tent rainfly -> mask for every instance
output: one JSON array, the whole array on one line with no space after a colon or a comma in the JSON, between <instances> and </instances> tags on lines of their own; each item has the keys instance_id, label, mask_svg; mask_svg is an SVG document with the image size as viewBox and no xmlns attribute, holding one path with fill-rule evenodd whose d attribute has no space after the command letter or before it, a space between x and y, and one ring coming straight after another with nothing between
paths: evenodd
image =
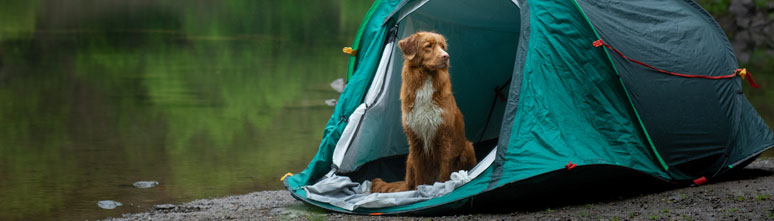
<instances>
[{"instance_id":1,"label":"tent rainfly","mask_svg":"<svg viewBox=\"0 0 774 221\"><path fill-rule=\"evenodd\" d=\"M756 87L749 72L739 68L727 37L713 18L693 0L575 0L553 1L503 0L375 0L361 24L349 55L348 82L324 131L318 151L306 169L282 179L293 197L328 210L358 214L420 214L476 208L494 196L507 199L516 199L552 180L579 181L592 177L597 182L605 182L626 174L651 178L669 183L700 182L744 166L774 145L774 134L742 93L744 78ZM474 142L479 164L470 171L461 171L457 183L434 195L418 190L409 195L369 194L366 187L372 178L380 177L388 181L402 179L408 147L401 125L399 92L402 55L394 42L421 30L438 32L447 38L451 60L450 73L456 100L464 116L468 140ZM346 182L333 182L343 177Z\"/></svg>"}]
</instances>

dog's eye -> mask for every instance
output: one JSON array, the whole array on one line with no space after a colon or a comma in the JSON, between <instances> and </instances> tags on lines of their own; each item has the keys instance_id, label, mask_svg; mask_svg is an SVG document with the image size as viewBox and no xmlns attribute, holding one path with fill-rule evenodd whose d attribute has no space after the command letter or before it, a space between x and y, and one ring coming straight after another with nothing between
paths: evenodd
<instances>
[{"instance_id":1,"label":"dog's eye","mask_svg":"<svg viewBox=\"0 0 774 221\"><path fill-rule=\"evenodd\" d=\"M432 48L434 46L431 44L429 44L424 47L428 48Z\"/></svg>"}]
</instances>

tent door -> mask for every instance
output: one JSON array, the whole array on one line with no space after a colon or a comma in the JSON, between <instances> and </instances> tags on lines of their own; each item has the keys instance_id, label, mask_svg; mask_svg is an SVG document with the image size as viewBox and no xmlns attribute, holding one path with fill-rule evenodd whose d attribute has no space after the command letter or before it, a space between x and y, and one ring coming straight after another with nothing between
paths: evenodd
<instances>
[{"instance_id":1,"label":"tent door","mask_svg":"<svg viewBox=\"0 0 774 221\"><path fill-rule=\"evenodd\" d=\"M356 133L361 125L363 117L370 107L374 105L381 96L384 89L386 79L388 71L388 67L390 63L394 46L394 37L389 37L389 41L385 47L376 74L373 79L370 87L366 95L365 100L353 113L349 118L349 123L343 132L341 137L334 150L333 157L333 165L335 171L346 172L355 168L341 168L345 155L351 145Z\"/></svg>"}]
</instances>

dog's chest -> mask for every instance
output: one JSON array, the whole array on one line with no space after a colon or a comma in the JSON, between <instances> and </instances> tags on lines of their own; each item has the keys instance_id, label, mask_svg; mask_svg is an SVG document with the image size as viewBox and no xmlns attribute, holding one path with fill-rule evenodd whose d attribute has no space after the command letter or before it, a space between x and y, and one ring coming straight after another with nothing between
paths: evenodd
<instances>
[{"instance_id":1,"label":"dog's chest","mask_svg":"<svg viewBox=\"0 0 774 221\"><path fill-rule=\"evenodd\" d=\"M427 151L432 144L432 141L435 136L438 127L443 121L442 117L443 109L433 102L433 96L435 89L433 86L432 77L428 77L423 86L416 91L416 95L413 107L405 116L405 122L407 126L419 136L424 142L424 149Z\"/></svg>"}]
</instances>

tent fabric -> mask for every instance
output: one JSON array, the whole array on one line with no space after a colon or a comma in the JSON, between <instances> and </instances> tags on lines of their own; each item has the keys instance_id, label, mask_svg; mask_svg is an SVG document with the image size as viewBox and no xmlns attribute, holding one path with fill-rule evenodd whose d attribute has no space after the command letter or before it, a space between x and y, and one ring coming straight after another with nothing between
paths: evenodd
<instances>
[{"instance_id":1,"label":"tent fabric","mask_svg":"<svg viewBox=\"0 0 774 221\"><path fill-rule=\"evenodd\" d=\"M451 174L449 181L443 182L437 182L432 185L419 185L416 190L390 193L370 193L371 182L367 180L361 183L353 182L349 177L332 174L325 177L313 185L304 187L308 198L316 201L323 202L351 211L358 208L380 208L404 205L415 203L438 197L448 193L470 181L467 171L461 170Z\"/></svg>"},{"instance_id":2,"label":"tent fabric","mask_svg":"<svg viewBox=\"0 0 774 221\"><path fill-rule=\"evenodd\" d=\"M571 1L550 2L532 1L528 3L530 8L530 39L528 53L524 62L523 79L530 79L522 82L519 101L506 154L502 177L499 182L503 184L562 168L570 162L580 165L599 164L619 165L644 171L659 177L667 177L662 170L653 164L654 160L638 128L634 123L634 115L629 111L627 99L612 67L603 51L595 49L590 43L596 38L593 31Z\"/></svg>"},{"instance_id":3,"label":"tent fabric","mask_svg":"<svg viewBox=\"0 0 774 221\"><path fill-rule=\"evenodd\" d=\"M725 160L732 150L754 153L772 145L772 132L762 120L741 121L741 114L755 113L754 108L742 106L748 104L741 92L741 80L737 78L717 80L679 77L663 74L628 61L613 54L612 59L617 68L647 131L658 153L666 163L671 174L676 178L689 179L693 176L700 176L737 162L738 158ZM722 30L710 15L692 0L674 1L658 0L645 0L623 1L613 4L590 0L578 1L603 40L612 45L627 56L662 69L680 73L711 76L728 75L738 68L733 50ZM742 129L753 129L753 134L739 134ZM742 128L739 124L757 122Z\"/></svg>"},{"instance_id":4,"label":"tent fabric","mask_svg":"<svg viewBox=\"0 0 774 221\"><path fill-rule=\"evenodd\" d=\"M528 6L528 2L525 1L519 5L518 1L514 1L520 8L520 30L519 43L517 48L515 64L510 88L508 94L506 107L504 110L504 116L514 116L518 105L523 76L523 70L528 49L530 32L530 11ZM502 123L498 141L498 149L495 161L493 167L493 176L487 189L491 189L496 187L503 170L502 164L505 162L505 156L509 146L509 141L513 127L514 119L509 117L504 117Z\"/></svg>"},{"instance_id":5,"label":"tent fabric","mask_svg":"<svg viewBox=\"0 0 774 221\"><path fill-rule=\"evenodd\" d=\"M400 105L398 98L399 94L389 89L400 86L400 79L391 73L394 67L395 55L401 53L393 53L396 47L393 36L389 36L388 42L381 58L380 63L365 100L349 118L349 122L334 150L334 164L338 172L346 173L355 171L362 164L382 157L407 153L407 142L399 124L392 124L373 127L367 126L379 123L383 121L394 122L400 122L400 111L393 108ZM366 148L375 146L375 144L382 144L384 148Z\"/></svg>"},{"instance_id":6,"label":"tent fabric","mask_svg":"<svg viewBox=\"0 0 774 221\"><path fill-rule=\"evenodd\" d=\"M453 191L463 185L482 174L491 164L494 160L495 156L493 150L477 165L469 171L462 170L455 172L450 175L450 180L445 182L436 182L432 185L419 185L416 190L393 193L370 193L371 182L366 180L359 183L351 180L350 177L337 175L334 173L329 173L319 181L312 185L303 187L307 198L313 200L330 204L348 211L352 211L358 208L378 208L391 207L411 204L442 196Z\"/></svg>"},{"instance_id":7,"label":"tent fabric","mask_svg":"<svg viewBox=\"0 0 774 221\"><path fill-rule=\"evenodd\" d=\"M725 35L708 13L691 0L607 0L538 1L484 0L473 3L462 0L377 0L369 11L356 38L358 54L349 64L354 66L353 73L325 130L318 152L305 170L283 180L292 197L328 210L358 214L427 214L491 204L481 201L491 199L510 200L561 185L552 182L574 182L590 184L632 177L646 177L665 183L679 183L702 177L712 178L745 165L774 144L774 134L743 94L741 81L737 78L716 80L685 78L661 74L628 61L602 47L593 47L592 42L602 39L628 56L665 70L681 73L715 76L728 74L738 67L735 56ZM363 182L372 178L400 179L406 167L398 165L405 159L405 136L400 133L399 104L394 89L398 88L402 55L394 45L394 40L403 38L419 30L436 31L446 36L450 47L452 89L466 121L466 136L476 144L476 152L489 153L470 181L443 195L404 204L391 204L387 207L367 208L345 199L365 197ZM333 189L325 187L327 177L338 177L347 182L333 184ZM507 102L497 101L496 87L506 91ZM322 198L312 195L326 192L335 195L346 191L346 196ZM309 192L317 184L324 188Z\"/></svg>"}]
</instances>

